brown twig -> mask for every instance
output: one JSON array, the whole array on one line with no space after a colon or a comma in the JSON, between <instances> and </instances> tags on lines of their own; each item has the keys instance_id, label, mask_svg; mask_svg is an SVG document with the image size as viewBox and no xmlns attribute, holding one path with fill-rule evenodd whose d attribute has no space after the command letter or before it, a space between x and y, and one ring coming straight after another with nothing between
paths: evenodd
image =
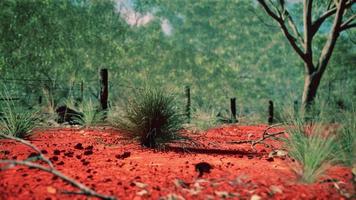
<instances>
[{"instance_id":1,"label":"brown twig","mask_svg":"<svg viewBox=\"0 0 356 200\"><path fill-rule=\"evenodd\" d=\"M36 151L39 155L38 157L49 165L49 167L46 167L42 165L31 162L27 160L1 160L0 158L0 163L7 164L7 166L0 168L0 170L5 170L13 167L17 165L21 165L41 170L47 172L56 176L69 183L80 190L79 192L69 192L72 194L83 195L95 197L105 200L116 200L116 197L103 195L98 193L84 185L67 176L66 176L59 171L55 169L51 161L42 154L42 153L36 146L25 140L11 136L0 133L0 137L17 141L27 146Z\"/></svg>"},{"instance_id":2,"label":"brown twig","mask_svg":"<svg viewBox=\"0 0 356 200\"><path fill-rule=\"evenodd\" d=\"M53 169L54 167L52 162L43 155L40 149L39 149L35 146L29 142L25 140L15 137L1 133L0 134L0 138L2 137L7 139L14 140L29 147L35 151L39 154L38 158L46 162L49 166L49 167Z\"/></svg>"},{"instance_id":3,"label":"brown twig","mask_svg":"<svg viewBox=\"0 0 356 200\"><path fill-rule=\"evenodd\" d=\"M231 141L226 143L231 144L243 144L250 143L253 150L256 150L255 147L256 144L261 144L268 145L264 143L264 139L265 140L269 138L274 137L278 135L284 134L286 132L282 131L273 133L268 133L269 130L277 126L279 126L282 124L277 124L267 127L264 131L261 138L254 140L247 140Z\"/></svg>"},{"instance_id":4,"label":"brown twig","mask_svg":"<svg viewBox=\"0 0 356 200\"><path fill-rule=\"evenodd\" d=\"M78 188L81 192L70 192L73 194L78 194L95 197L105 200L113 200L117 199L115 197L103 195L96 192L84 185L67 176L66 176L59 171L54 168L50 168L31 162L27 161L9 160L0 160L0 163L3 163L16 166L17 165L21 165L41 170L47 172L56 176L69 183L73 186Z\"/></svg>"}]
</instances>

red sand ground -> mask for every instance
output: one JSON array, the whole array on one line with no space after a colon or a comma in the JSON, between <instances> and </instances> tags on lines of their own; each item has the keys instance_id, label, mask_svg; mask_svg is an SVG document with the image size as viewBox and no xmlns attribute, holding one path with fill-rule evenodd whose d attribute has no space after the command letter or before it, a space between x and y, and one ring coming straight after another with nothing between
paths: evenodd
<instances>
[{"instance_id":1,"label":"red sand ground","mask_svg":"<svg viewBox=\"0 0 356 200\"><path fill-rule=\"evenodd\" d=\"M335 183L328 181L320 181L314 184L306 184L300 183L290 167L293 162L284 158L276 158L272 161L266 160L271 149L257 144L257 152L254 152L248 144L241 145L227 144L227 141L257 138L261 136L266 126L227 126L213 129L201 134L189 134L197 142L197 146L188 145L183 149L175 145L163 151L155 151L141 147L138 143L125 139L118 131L103 128L86 130L74 129L59 129L39 130L30 138L32 143L41 149L48 151L45 155L53 161L57 169L101 193L115 196L121 199L221 199L225 198L240 199L345 199L340 190L335 188ZM0 172L0 200L21 199L89 199L83 196L62 194L61 191L66 190L74 191L72 187L51 175L45 172L20 166ZM26 159L32 151L28 148L16 142L8 140L0 140L0 159ZM328 180L337 179L343 192L354 194L355 190L351 180L352 176L350 168L342 167L332 167L322 180ZM193 165L202 161L208 162L214 167L210 173L200 178ZM90 150L73 148L80 142L85 148L92 146L92 155ZM267 143L279 148L282 144L277 141L267 140ZM121 156L125 152L130 152L130 156L125 158ZM279 131L273 128L270 132Z\"/></svg>"}]
</instances>

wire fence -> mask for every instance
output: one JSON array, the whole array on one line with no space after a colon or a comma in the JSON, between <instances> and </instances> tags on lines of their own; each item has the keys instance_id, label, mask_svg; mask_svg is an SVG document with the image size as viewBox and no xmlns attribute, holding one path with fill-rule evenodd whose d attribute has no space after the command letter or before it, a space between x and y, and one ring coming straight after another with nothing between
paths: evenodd
<instances>
[{"instance_id":1,"label":"wire fence","mask_svg":"<svg viewBox=\"0 0 356 200\"><path fill-rule=\"evenodd\" d=\"M7 97L0 97L0 103L10 101L30 107L41 105L51 102L56 106L60 104L65 104L68 99L76 101L82 101L87 98L91 99L95 99L101 102L100 95L102 89L100 74L97 78L75 81L68 79L31 79L9 78L4 78L0 77L1 89L6 91ZM270 103L267 99L264 105L257 107L253 105L249 105L239 99L233 96L229 97L225 95L222 97L211 91L201 92L205 89L195 86L182 84L178 84L173 88L168 88L177 98L179 105L189 118L193 117L195 111L198 109L206 111L211 110L215 110L214 115L222 115L233 120L239 117L249 115L264 115L266 119L273 117L273 112L271 115ZM108 107L115 106L125 106L125 103L132 94L143 89L144 85L139 86L132 84L109 80L106 87L109 93L107 101ZM221 98L223 99L219 105L212 103L214 98ZM200 95L205 93L205 97ZM270 119L268 121L274 121Z\"/></svg>"}]
</instances>

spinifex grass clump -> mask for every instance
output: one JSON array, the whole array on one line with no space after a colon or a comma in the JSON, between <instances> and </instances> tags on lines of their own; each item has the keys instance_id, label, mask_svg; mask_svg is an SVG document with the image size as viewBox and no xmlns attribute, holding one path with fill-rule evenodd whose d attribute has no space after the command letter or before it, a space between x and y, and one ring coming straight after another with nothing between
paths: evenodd
<instances>
[{"instance_id":1,"label":"spinifex grass clump","mask_svg":"<svg viewBox=\"0 0 356 200\"><path fill-rule=\"evenodd\" d=\"M37 124L40 120L38 113L34 111L23 109L25 108L17 108L13 105L9 103L2 109L2 115L0 119L0 131L5 134L8 135L20 138L24 138L28 137L31 133L34 127L35 128Z\"/></svg>"},{"instance_id":2,"label":"spinifex grass clump","mask_svg":"<svg viewBox=\"0 0 356 200\"><path fill-rule=\"evenodd\" d=\"M81 103L78 108L78 112L82 114L81 115L75 116L74 119L75 123L79 124L85 127L88 127L93 125L96 124L102 120L104 115L103 112L98 111L98 106L90 99L88 100L86 100Z\"/></svg>"},{"instance_id":3,"label":"spinifex grass clump","mask_svg":"<svg viewBox=\"0 0 356 200\"><path fill-rule=\"evenodd\" d=\"M333 162L335 162L337 158L337 144L335 136L332 135L322 134L325 129L321 123L305 123L301 120L295 119L289 126L289 136L286 141L286 146L288 150L289 155L293 158L299 163L294 169L298 176L299 175L302 181L307 183L311 183L318 179Z\"/></svg>"},{"instance_id":4,"label":"spinifex grass clump","mask_svg":"<svg viewBox=\"0 0 356 200\"><path fill-rule=\"evenodd\" d=\"M342 162L347 165L351 166L356 163L356 116L355 109L351 110L353 111L345 111L343 114L341 128L338 134L338 138L339 146L341 150L342 154Z\"/></svg>"},{"instance_id":5,"label":"spinifex grass clump","mask_svg":"<svg viewBox=\"0 0 356 200\"><path fill-rule=\"evenodd\" d=\"M170 94L167 94L161 90L155 89L146 89L138 94L132 99L128 103L123 116L119 123L119 127L140 140L141 145L151 148L156 148L169 142L180 139L182 138L179 132L182 128L184 121L183 115L179 111L176 104L174 96Z\"/></svg>"}]
</instances>

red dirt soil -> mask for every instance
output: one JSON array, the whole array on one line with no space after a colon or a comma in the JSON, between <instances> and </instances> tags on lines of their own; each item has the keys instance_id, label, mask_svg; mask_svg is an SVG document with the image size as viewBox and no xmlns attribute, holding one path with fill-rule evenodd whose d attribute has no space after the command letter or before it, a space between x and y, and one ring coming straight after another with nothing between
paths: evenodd
<instances>
[{"instance_id":1,"label":"red dirt soil","mask_svg":"<svg viewBox=\"0 0 356 200\"><path fill-rule=\"evenodd\" d=\"M252 149L250 144L228 144L227 142L261 137L267 126L238 126L234 125L215 128L200 134L186 133L196 142L195 146L186 142L183 149L181 144L174 144L162 151L156 151L141 147L138 143L127 139L118 131L109 128L87 129L66 128L58 129L37 130L29 140L40 149L44 150L45 156L51 159L58 170L102 194L113 195L121 199L221 199L225 198L239 199L345 199L345 194L355 194L355 189L352 183L352 174L350 168L338 166L328 170L327 175L314 184L304 184L298 181L298 177L293 172L290 167L293 163L290 159L283 157L267 158L272 149L260 144L256 145L257 152ZM63 194L62 191L78 191L68 184L48 173L22 166L19 166L0 172L0 200L43 199L88 199L84 196ZM27 158L33 151L27 147L17 142L9 140L0 140L0 159L13 159L22 160ZM206 162L214 166L210 173L205 173L202 178L198 178L198 173L195 169L195 163ZM280 148L282 144L278 141L267 139L266 143L276 148ZM268 132L276 132L282 130L274 128ZM80 143L84 149L74 147ZM329 180L338 180L337 184Z\"/></svg>"}]
</instances>

